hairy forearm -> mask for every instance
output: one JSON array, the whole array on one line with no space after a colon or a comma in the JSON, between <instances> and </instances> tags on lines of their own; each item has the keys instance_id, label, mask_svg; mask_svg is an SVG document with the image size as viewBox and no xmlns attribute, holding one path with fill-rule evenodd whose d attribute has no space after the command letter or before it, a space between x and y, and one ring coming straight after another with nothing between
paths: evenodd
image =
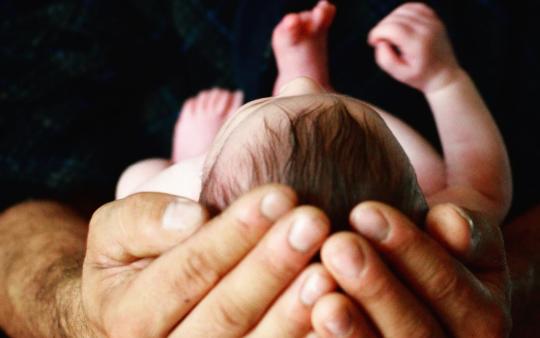
<instances>
[{"instance_id":1,"label":"hairy forearm","mask_svg":"<svg viewBox=\"0 0 540 338\"><path fill-rule=\"evenodd\" d=\"M52 202L29 202L18 205L7 210L0 215L0 300L0 325L12 337L70 337L84 335L85 325L80 304L80 280L87 228L87 223L68 208Z\"/></svg>"}]
</instances>

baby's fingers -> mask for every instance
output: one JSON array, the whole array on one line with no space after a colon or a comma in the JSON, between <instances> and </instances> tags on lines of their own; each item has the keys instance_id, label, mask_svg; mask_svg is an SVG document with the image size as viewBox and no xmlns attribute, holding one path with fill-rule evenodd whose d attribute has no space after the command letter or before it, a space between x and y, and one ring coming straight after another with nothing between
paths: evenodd
<instances>
[{"instance_id":1,"label":"baby's fingers","mask_svg":"<svg viewBox=\"0 0 540 338\"><path fill-rule=\"evenodd\" d=\"M377 63L381 68L387 72L392 74L396 72L404 66L406 66L406 62L401 58L399 50L394 47L388 42L383 40L379 42L375 45L375 58Z\"/></svg>"},{"instance_id":2,"label":"baby's fingers","mask_svg":"<svg viewBox=\"0 0 540 338\"><path fill-rule=\"evenodd\" d=\"M413 15L418 18L425 19L438 19L437 15L433 9L423 3L415 3L409 2L411 3L406 3L397 8L393 13L398 14L409 14Z\"/></svg>"},{"instance_id":3,"label":"baby's fingers","mask_svg":"<svg viewBox=\"0 0 540 338\"><path fill-rule=\"evenodd\" d=\"M382 41L386 41L394 45L399 46L403 44L413 38L415 32L413 28L408 24L404 22L392 20L393 21L387 21L386 19L371 30L368 36L368 42L371 46L375 47L378 43Z\"/></svg>"}]
</instances>

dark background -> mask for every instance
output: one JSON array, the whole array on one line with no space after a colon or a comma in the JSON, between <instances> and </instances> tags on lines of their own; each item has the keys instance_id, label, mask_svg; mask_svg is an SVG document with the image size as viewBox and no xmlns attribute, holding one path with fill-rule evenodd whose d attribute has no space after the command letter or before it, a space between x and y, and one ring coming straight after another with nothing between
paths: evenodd
<instances>
[{"instance_id":1,"label":"dark background","mask_svg":"<svg viewBox=\"0 0 540 338\"><path fill-rule=\"evenodd\" d=\"M28 198L56 199L88 212L112 199L116 181L124 168L135 161L149 157L169 157L172 130L181 102L198 91L213 86L244 89L248 100L270 94L276 72L269 42L272 29L285 13L312 7L316 1L193 0L131 1L70 0L48 1L0 1L0 210ZM473 77L497 120L507 144L513 169L515 194L510 217L519 215L539 202L540 145L538 107L540 72L540 43L535 28L539 6L532 1L513 2L492 0L442 1L427 1L445 21L461 64ZM384 0L336 1L338 13L330 34L330 66L333 85L340 92L370 101L404 119L434 143L438 144L435 127L424 99L419 93L394 81L376 67L372 51L365 42L369 29L403 1Z\"/></svg>"}]
</instances>

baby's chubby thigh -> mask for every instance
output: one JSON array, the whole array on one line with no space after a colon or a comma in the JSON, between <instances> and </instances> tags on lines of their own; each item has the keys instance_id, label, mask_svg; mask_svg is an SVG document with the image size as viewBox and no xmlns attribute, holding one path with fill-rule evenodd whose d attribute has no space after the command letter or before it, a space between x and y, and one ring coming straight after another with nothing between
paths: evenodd
<instances>
[{"instance_id":1,"label":"baby's chubby thigh","mask_svg":"<svg viewBox=\"0 0 540 338\"><path fill-rule=\"evenodd\" d=\"M116 198L122 198L134 193L143 192L151 192L164 193L188 198L197 201L201 190L201 183L202 169L206 155L206 154L178 162L173 164L171 161L163 159L150 159L138 162L124 171L117 185L117 189Z\"/></svg>"},{"instance_id":2,"label":"baby's chubby thigh","mask_svg":"<svg viewBox=\"0 0 540 338\"><path fill-rule=\"evenodd\" d=\"M163 171L170 167L171 163L169 160L158 158L153 158L151 159L146 159L133 164L126 169L125 169L117 183L116 190L116 199L120 199L137 192L138 188L146 183Z\"/></svg>"}]
</instances>

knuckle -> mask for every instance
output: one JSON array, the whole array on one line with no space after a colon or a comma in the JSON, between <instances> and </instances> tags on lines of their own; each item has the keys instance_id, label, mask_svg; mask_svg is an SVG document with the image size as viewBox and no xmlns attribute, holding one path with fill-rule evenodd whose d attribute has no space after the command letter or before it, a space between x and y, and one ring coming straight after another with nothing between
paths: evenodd
<instances>
[{"instance_id":1,"label":"knuckle","mask_svg":"<svg viewBox=\"0 0 540 338\"><path fill-rule=\"evenodd\" d=\"M417 27L416 32L418 36L422 39L422 43L424 44L426 43L433 42L433 41L435 37L435 33L434 29L426 26L421 25Z\"/></svg>"},{"instance_id":2,"label":"knuckle","mask_svg":"<svg viewBox=\"0 0 540 338\"><path fill-rule=\"evenodd\" d=\"M212 313L213 322L209 323L211 325L219 331L226 332L236 332L251 325L249 312L246 308L242 306L234 299L226 294L225 294L217 300L216 306L213 307L213 315Z\"/></svg>"},{"instance_id":3,"label":"knuckle","mask_svg":"<svg viewBox=\"0 0 540 338\"><path fill-rule=\"evenodd\" d=\"M216 223L226 224L230 225L231 230L243 234L240 236L236 236L235 247L237 250L242 251L251 250L254 244L253 239L254 235L258 233L259 229L247 220L244 220L242 216L238 216L225 212L214 218Z\"/></svg>"},{"instance_id":4,"label":"knuckle","mask_svg":"<svg viewBox=\"0 0 540 338\"><path fill-rule=\"evenodd\" d=\"M309 329L310 323L310 319L308 315L303 311L292 311L292 309L284 314L282 323L281 331L284 333L280 336L290 337L294 337L299 336L299 332L304 332Z\"/></svg>"},{"instance_id":5,"label":"knuckle","mask_svg":"<svg viewBox=\"0 0 540 338\"><path fill-rule=\"evenodd\" d=\"M370 269L366 275L366 282L360 291L361 291L363 295L362 298L366 299L368 302L373 301L380 301L394 295L394 288L389 279L384 276L379 270Z\"/></svg>"},{"instance_id":6,"label":"knuckle","mask_svg":"<svg viewBox=\"0 0 540 338\"><path fill-rule=\"evenodd\" d=\"M90 228L94 228L100 224L102 223L103 219L106 219L107 215L110 213L111 205L114 202L110 202L98 208L92 215L90 220L89 225Z\"/></svg>"},{"instance_id":7,"label":"knuckle","mask_svg":"<svg viewBox=\"0 0 540 338\"><path fill-rule=\"evenodd\" d=\"M269 253L262 256L262 263L265 269L269 276L275 280L279 281L289 277L293 275L298 271L299 267L297 263L297 260L291 257L287 259L283 259L283 256L275 252L267 252Z\"/></svg>"},{"instance_id":8,"label":"knuckle","mask_svg":"<svg viewBox=\"0 0 540 338\"><path fill-rule=\"evenodd\" d=\"M412 28L407 25L403 23L399 22L390 22L392 23L388 23L389 30L393 32L395 34L404 34L408 35L412 33Z\"/></svg>"},{"instance_id":9,"label":"knuckle","mask_svg":"<svg viewBox=\"0 0 540 338\"><path fill-rule=\"evenodd\" d=\"M423 240L420 235L419 231L412 229L408 227L401 227L399 230L399 235L395 236L392 241L388 243L397 254L405 255L408 254L407 256L412 255L413 252L416 251L418 246L423 244ZM414 79L417 75L418 71L415 67L411 67L407 75L408 79Z\"/></svg>"},{"instance_id":10,"label":"knuckle","mask_svg":"<svg viewBox=\"0 0 540 338\"><path fill-rule=\"evenodd\" d=\"M249 245L251 236L251 234L255 233L259 230L247 219L246 215L240 214L231 210L227 210L221 214L217 216L216 221L217 222L225 224L230 224L232 229L235 231L239 231L246 235L240 237L241 240L245 240L238 244L240 245Z\"/></svg>"},{"instance_id":11,"label":"knuckle","mask_svg":"<svg viewBox=\"0 0 540 338\"><path fill-rule=\"evenodd\" d=\"M460 279L458 274L455 269L448 270L446 267L437 266L433 267L433 271L431 275L427 278L427 286L430 291L432 299L438 301L452 298L456 297L460 290Z\"/></svg>"},{"instance_id":12,"label":"knuckle","mask_svg":"<svg viewBox=\"0 0 540 338\"><path fill-rule=\"evenodd\" d=\"M175 290L184 290L186 287L186 282L193 286L205 286L214 285L220 278L218 271L212 267L211 263L212 259L205 253L194 250L187 255L186 259L182 262L181 271L181 278L176 278L172 277L172 284Z\"/></svg>"}]
</instances>

